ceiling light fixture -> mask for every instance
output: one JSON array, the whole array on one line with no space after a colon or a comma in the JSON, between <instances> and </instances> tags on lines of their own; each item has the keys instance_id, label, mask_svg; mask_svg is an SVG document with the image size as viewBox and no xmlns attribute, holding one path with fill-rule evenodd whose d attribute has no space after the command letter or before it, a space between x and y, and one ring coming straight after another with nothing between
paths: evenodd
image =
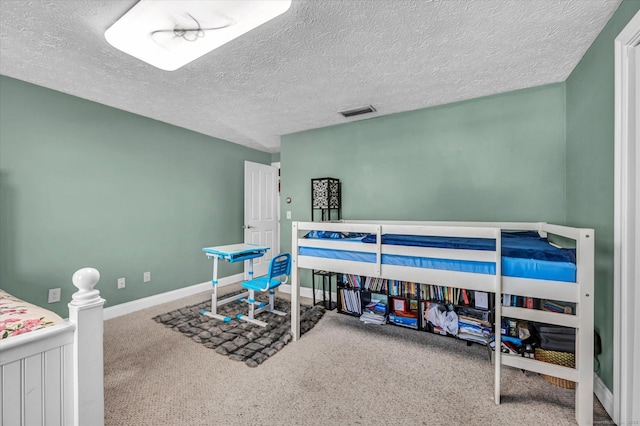
<instances>
[{"instance_id":1,"label":"ceiling light fixture","mask_svg":"<svg viewBox=\"0 0 640 426\"><path fill-rule=\"evenodd\" d=\"M105 38L113 47L165 71L173 71L249 31L282 14L290 8L291 0L141 0L105 32Z\"/></svg>"}]
</instances>

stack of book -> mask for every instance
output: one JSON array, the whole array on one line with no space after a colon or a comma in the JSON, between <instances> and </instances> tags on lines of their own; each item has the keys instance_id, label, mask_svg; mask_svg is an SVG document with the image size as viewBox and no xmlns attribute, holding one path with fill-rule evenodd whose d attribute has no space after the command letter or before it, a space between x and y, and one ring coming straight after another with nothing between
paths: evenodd
<instances>
[{"instance_id":1,"label":"stack of book","mask_svg":"<svg viewBox=\"0 0 640 426\"><path fill-rule=\"evenodd\" d=\"M365 284L363 289L375 292L385 292L386 294L387 288L387 280L382 278L376 277L366 277Z\"/></svg>"},{"instance_id":2,"label":"stack of book","mask_svg":"<svg viewBox=\"0 0 640 426\"><path fill-rule=\"evenodd\" d=\"M420 284L418 283L410 282L395 280L389 280L389 293L394 296L411 297L417 297L419 292Z\"/></svg>"},{"instance_id":3,"label":"stack of book","mask_svg":"<svg viewBox=\"0 0 640 426\"><path fill-rule=\"evenodd\" d=\"M349 274L344 274L343 277L343 281L346 285L347 287L352 288L357 288L355 289L361 288L361 278L359 275Z\"/></svg>"},{"instance_id":4,"label":"stack of book","mask_svg":"<svg viewBox=\"0 0 640 426\"><path fill-rule=\"evenodd\" d=\"M573 306L569 303L564 303L555 301L547 300L543 300L542 309L546 311L554 312L558 313L571 314L573 313Z\"/></svg>"},{"instance_id":5,"label":"stack of book","mask_svg":"<svg viewBox=\"0 0 640 426\"><path fill-rule=\"evenodd\" d=\"M469 317L471 316L459 315L458 318L458 338L486 345L492 336L491 323L485 320Z\"/></svg>"},{"instance_id":6,"label":"stack of book","mask_svg":"<svg viewBox=\"0 0 640 426\"><path fill-rule=\"evenodd\" d=\"M394 311L388 315L389 321L395 324L417 329L418 327L418 321L417 312L410 311L404 312L398 311Z\"/></svg>"},{"instance_id":7,"label":"stack of book","mask_svg":"<svg viewBox=\"0 0 640 426\"><path fill-rule=\"evenodd\" d=\"M371 300L371 303L367 304L364 310L364 313L360 316L360 320L368 324L385 324L387 317L386 315L387 307L383 300Z\"/></svg>"},{"instance_id":8,"label":"stack of book","mask_svg":"<svg viewBox=\"0 0 640 426\"><path fill-rule=\"evenodd\" d=\"M341 304L342 310L351 313L357 314L361 314L361 307L360 292L349 289L344 289L340 288L339 291L341 298Z\"/></svg>"},{"instance_id":9,"label":"stack of book","mask_svg":"<svg viewBox=\"0 0 640 426\"><path fill-rule=\"evenodd\" d=\"M505 306L521 307L531 309L540 309L540 300L532 297L518 296L516 295L502 294L502 305Z\"/></svg>"}]
</instances>

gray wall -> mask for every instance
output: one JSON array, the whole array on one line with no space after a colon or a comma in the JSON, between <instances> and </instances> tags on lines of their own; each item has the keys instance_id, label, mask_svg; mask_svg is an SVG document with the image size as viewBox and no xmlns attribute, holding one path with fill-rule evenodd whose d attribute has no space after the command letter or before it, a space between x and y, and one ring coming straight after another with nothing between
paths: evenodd
<instances>
[{"instance_id":1,"label":"gray wall","mask_svg":"<svg viewBox=\"0 0 640 426\"><path fill-rule=\"evenodd\" d=\"M270 164L271 155L6 77L0 78L0 287L20 297L65 315L74 288L70 281L73 271L84 266L96 267L103 275L99 287L108 306L211 280L211 264L201 252L201 247L242 242L244 160ZM62 303L47 304L47 290L56 287L62 287ZM240 273L243 266L224 264L219 276ZM116 290L117 277L126 277L126 289ZM152 282L142 283L143 271L151 271Z\"/></svg>"},{"instance_id":2,"label":"gray wall","mask_svg":"<svg viewBox=\"0 0 640 426\"><path fill-rule=\"evenodd\" d=\"M614 149L614 40L640 8L640 1L625 0L620 6L567 80L567 222L574 226L594 227L596 237L595 328L601 336L603 349L598 373L609 389L613 388L613 247Z\"/></svg>"}]
</instances>

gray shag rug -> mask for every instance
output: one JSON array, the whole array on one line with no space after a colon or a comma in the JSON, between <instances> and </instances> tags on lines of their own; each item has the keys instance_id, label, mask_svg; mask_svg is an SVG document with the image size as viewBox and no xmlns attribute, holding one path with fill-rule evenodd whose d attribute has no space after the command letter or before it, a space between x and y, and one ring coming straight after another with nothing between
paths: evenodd
<instances>
[{"instance_id":1,"label":"gray shag rug","mask_svg":"<svg viewBox=\"0 0 640 426\"><path fill-rule=\"evenodd\" d=\"M232 360L241 361L252 368L261 364L268 358L274 355L292 339L291 328L290 302L276 297L274 303L275 309L287 313L286 317L264 311L255 318L268 323L265 328L254 324L236 319L238 313L248 314L248 303L237 301L218 307L217 313L233 318L230 322L225 322L200 314L202 310L211 311L211 300L204 301L198 304L188 306L154 317L155 321L180 332L194 341L214 350L219 354L227 356ZM319 305L313 307L301 305L301 335L315 326L325 312L325 308ZM260 294L255 300L267 302L268 296ZM237 292L221 296L225 298L238 293Z\"/></svg>"}]
</instances>

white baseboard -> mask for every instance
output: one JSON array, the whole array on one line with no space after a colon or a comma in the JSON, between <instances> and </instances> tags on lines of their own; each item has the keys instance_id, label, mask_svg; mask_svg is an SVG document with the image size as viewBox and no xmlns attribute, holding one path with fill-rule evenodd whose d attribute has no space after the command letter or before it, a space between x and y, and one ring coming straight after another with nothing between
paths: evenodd
<instances>
[{"instance_id":1,"label":"white baseboard","mask_svg":"<svg viewBox=\"0 0 640 426\"><path fill-rule=\"evenodd\" d=\"M300 296L307 298L312 299L313 296L312 289L308 287L300 287ZM287 284L283 284L278 288L284 293L291 294L291 285ZM316 302L321 301L323 296L322 294L322 290L315 290L315 298ZM331 300L335 302L337 300L336 293L331 292L330 295Z\"/></svg>"},{"instance_id":2,"label":"white baseboard","mask_svg":"<svg viewBox=\"0 0 640 426\"><path fill-rule=\"evenodd\" d=\"M613 401L613 396L611 391L607 387L599 376L594 372L594 393L603 406L608 415L613 419L614 406Z\"/></svg>"},{"instance_id":3,"label":"white baseboard","mask_svg":"<svg viewBox=\"0 0 640 426\"><path fill-rule=\"evenodd\" d=\"M300 295L301 297L312 298L313 294L312 293L312 289L307 287L300 287ZM291 294L292 285L288 284L283 284L279 286L279 291L283 292L284 293ZM316 291L316 298L318 293Z\"/></svg>"},{"instance_id":4,"label":"white baseboard","mask_svg":"<svg viewBox=\"0 0 640 426\"><path fill-rule=\"evenodd\" d=\"M202 283L166 292L105 308L103 312L103 319L107 320L154 306L176 300L210 290L212 285L211 281L207 281ZM234 275L221 278L218 282L218 286L222 287L228 285L240 282L244 279L244 274L240 273Z\"/></svg>"}]
</instances>

